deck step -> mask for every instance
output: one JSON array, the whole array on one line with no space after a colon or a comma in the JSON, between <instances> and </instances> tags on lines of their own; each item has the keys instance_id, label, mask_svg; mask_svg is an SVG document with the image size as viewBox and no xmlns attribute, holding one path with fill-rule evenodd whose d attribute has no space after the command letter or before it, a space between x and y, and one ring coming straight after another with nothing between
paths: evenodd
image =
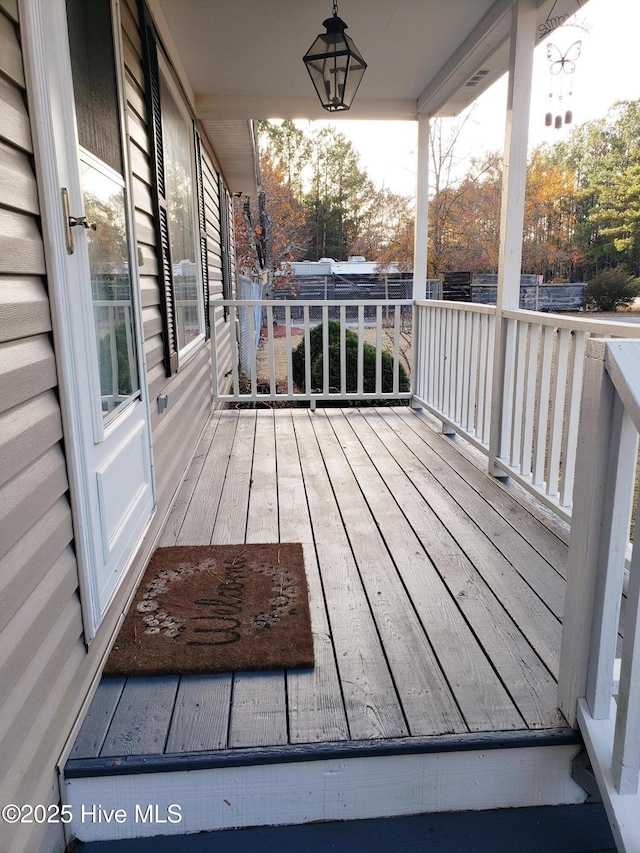
<instances>
[{"instance_id":1,"label":"deck step","mask_svg":"<svg viewBox=\"0 0 640 853\"><path fill-rule=\"evenodd\" d=\"M583 746L578 735L568 728L541 732L514 732L345 743L204 752L190 754L133 756L69 760L65 769L66 801L73 815L71 833L81 841L116 841L153 836L170 836L262 826L297 825L330 821L351 821L455 811L509 809L537 806L574 805L584 802L587 793L571 778L571 761Z\"/></svg>"}]
</instances>

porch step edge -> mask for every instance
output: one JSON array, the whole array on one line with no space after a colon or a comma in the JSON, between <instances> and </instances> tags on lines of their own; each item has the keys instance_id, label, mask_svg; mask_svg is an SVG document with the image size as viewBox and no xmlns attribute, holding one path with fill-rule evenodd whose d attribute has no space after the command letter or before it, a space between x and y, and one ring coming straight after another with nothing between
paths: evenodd
<instances>
[{"instance_id":1,"label":"porch step edge","mask_svg":"<svg viewBox=\"0 0 640 853\"><path fill-rule=\"evenodd\" d=\"M149 755L128 755L68 760L63 771L66 779L142 774L288 763L306 761L407 755L569 745L583 745L581 733L566 726L551 729L511 731L368 740L364 741L336 742Z\"/></svg>"}]
</instances>

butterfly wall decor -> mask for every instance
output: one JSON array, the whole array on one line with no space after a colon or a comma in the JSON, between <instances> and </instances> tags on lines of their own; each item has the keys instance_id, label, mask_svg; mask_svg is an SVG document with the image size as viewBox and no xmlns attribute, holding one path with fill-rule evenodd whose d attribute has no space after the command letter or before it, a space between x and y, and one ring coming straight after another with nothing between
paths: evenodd
<instances>
[{"instance_id":1,"label":"butterfly wall decor","mask_svg":"<svg viewBox=\"0 0 640 853\"><path fill-rule=\"evenodd\" d=\"M559 78L557 101L563 101L563 76L569 76L569 87L568 96L571 97L573 93L572 89L573 77L576 66L576 62L580 56L582 47L582 40L577 40L567 48L564 54L556 45L549 43L547 47L547 58L550 63L551 86L549 94L550 104L554 97L554 78ZM554 121L552 110L546 113L545 120L546 126L554 125L557 130L563 126L563 117L559 109ZM564 115L564 123L569 125L572 121L572 110L567 108Z\"/></svg>"}]
</instances>

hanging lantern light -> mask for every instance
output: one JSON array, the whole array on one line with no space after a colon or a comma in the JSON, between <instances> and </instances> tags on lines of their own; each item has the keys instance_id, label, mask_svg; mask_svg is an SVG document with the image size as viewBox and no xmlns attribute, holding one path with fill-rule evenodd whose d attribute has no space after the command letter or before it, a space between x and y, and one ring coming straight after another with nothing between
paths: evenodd
<instances>
[{"instance_id":1,"label":"hanging lantern light","mask_svg":"<svg viewBox=\"0 0 640 853\"><path fill-rule=\"evenodd\" d=\"M322 21L327 33L318 35L303 59L324 109L332 112L346 110L350 108L367 66L367 65L353 41L345 32L347 26L338 16L338 7L335 1L333 7L333 17Z\"/></svg>"}]
</instances>

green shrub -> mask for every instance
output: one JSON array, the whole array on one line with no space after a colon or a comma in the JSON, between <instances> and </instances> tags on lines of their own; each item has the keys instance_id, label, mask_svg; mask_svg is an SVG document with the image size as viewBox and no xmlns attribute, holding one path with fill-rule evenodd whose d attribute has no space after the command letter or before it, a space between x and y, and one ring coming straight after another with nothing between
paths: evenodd
<instances>
[{"instance_id":1,"label":"green shrub","mask_svg":"<svg viewBox=\"0 0 640 853\"><path fill-rule=\"evenodd\" d=\"M339 322L332 320L328 322L329 388L331 392L340 392L341 388L340 361L341 335ZM323 392L323 325L318 325L310 333L311 377L311 392ZM358 334L346 328L345 333L346 361L346 392L356 392L358 387L357 377L358 363ZM376 365L376 348L369 344L363 343L363 391L367 393L375 393ZM303 340L292 353L293 378L298 388L305 390L305 345ZM381 357L382 385L383 392L391 392L393 388L393 356L384 350ZM409 381L403 365L399 363L399 392L409 391Z\"/></svg>"},{"instance_id":2,"label":"green shrub","mask_svg":"<svg viewBox=\"0 0 640 853\"><path fill-rule=\"evenodd\" d=\"M598 311L611 312L615 311L618 306L625 306L631 304L640 292L640 280L632 277L622 266L602 270L598 275L587 283L585 294L587 308Z\"/></svg>"}]
</instances>

